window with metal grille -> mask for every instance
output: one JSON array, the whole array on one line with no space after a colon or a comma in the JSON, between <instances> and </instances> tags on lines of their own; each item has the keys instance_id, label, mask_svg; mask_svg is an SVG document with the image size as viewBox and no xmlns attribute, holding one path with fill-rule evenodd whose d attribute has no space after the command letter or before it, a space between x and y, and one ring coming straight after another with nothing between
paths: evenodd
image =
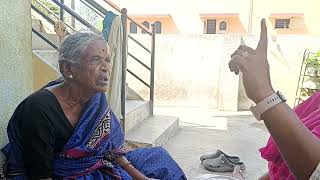
<instances>
[{"instance_id":1,"label":"window with metal grille","mask_svg":"<svg viewBox=\"0 0 320 180\"><path fill-rule=\"evenodd\" d=\"M276 19L275 24L275 28L278 29L288 29L290 26L290 19Z\"/></svg>"},{"instance_id":2,"label":"window with metal grille","mask_svg":"<svg viewBox=\"0 0 320 180\"><path fill-rule=\"evenodd\" d=\"M137 32L137 25L135 23L131 22L130 23L130 33L132 33L136 34Z\"/></svg>"},{"instance_id":3,"label":"window with metal grille","mask_svg":"<svg viewBox=\"0 0 320 180\"><path fill-rule=\"evenodd\" d=\"M206 33L209 34L216 34L216 20L214 19L208 19L206 22Z\"/></svg>"},{"instance_id":4,"label":"window with metal grille","mask_svg":"<svg viewBox=\"0 0 320 180\"><path fill-rule=\"evenodd\" d=\"M148 21L144 21L143 23L142 21L142 25L144 25L148 30L149 28L149 22ZM142 34L146 34L146 31L142 30Z\"/></svg>"},{"instance_id":5,"label":"window with metal grille","mask_svg":"<svg viewBox=\"0 0 320 180\"><path fill-rule=\"evenodd\" d=\"M226 21L221 21L223 22L220 22L219 26L219 30L224 31L228 30L227 29L227 25Z\"/></svg>"}]
</instances>

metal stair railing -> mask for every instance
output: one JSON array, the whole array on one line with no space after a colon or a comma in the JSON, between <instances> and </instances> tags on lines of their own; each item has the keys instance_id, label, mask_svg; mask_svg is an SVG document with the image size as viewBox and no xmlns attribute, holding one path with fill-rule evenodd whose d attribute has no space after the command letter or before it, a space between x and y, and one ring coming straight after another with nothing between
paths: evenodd
<instances>
[{"instance_id":1,"label":"metal stair railing","mask_svg":"<svg viewBox=\"0 0 320 180\"><path fill-rule=\"evenodd\" d=\"M33 34L34 33L42 39L51 46L55 49L58 50L58 47L48 39L39 32L33 28L32 29Z\"/></svg>"},{"instance_id":2,"label":"metal stair railing","mask_svg":"<svg viewBox=\"0 0 320 180\"><path fill-rule=\"evenodd\" d=\"M42 12L40 11L42 10L37 9L35 6L31 5L32 6L32 10L33 9L47 20L53 25L54 25L55 21L53 20ZM34 1L47 11L49 13L53 16L58 20L60 19L57 15L44 5L44 4L37 0L34 0ZM73 27L66 23L64 23L65 25L71 29L71 30L76 31ZM39 13L40 12L42 13Z\"/></svg>"},{"instance_id":3,"label":"metal stair railing","mask_svg":"<svg viewBox=\"0 0 320 180\"><path fill-rule=\"evenodd\" d=\"M124 8L123 10L109 0L104 0L106 3L121 14L122 23L123 27L123 34L124 40L122 48L123 50L123 56L122 63L123 61L123 66L122 92L121 100L122 108L121 106L122 111L122 115L125 115L125 103L126 75L126 71L147 87L149 88L149 92L150 108L151 115L153 115L154 99L154 90L155 82L154 84L155 58L155 28L153 24L151 31L147 28L141 24L136 22L134 19L127 15L127 10ZM140 28L147 34L151 36L151 50L149 49L136 39L127 33L127 19L133 23ZM126 51L127 47L128 40L127 36L134 42L147 51L150 55L151 66L149 67L145 64L138 58L131 53ZM126 56L127 54L134 60L136 61L149 71L150 71L150 82L148 83L146 82L132 71L127 68L127 61ZM106 14L107 10L93 0L84 0L93 7L100 11L101 13Z\"/></svg>"}]
</instances>

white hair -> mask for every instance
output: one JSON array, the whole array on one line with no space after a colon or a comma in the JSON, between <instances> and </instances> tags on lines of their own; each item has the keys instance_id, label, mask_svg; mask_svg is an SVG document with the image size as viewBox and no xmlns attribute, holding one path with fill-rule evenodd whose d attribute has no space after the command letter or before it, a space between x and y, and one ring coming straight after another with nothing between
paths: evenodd
<instances>
[{"instance_id":1,"label":"white hair","mask_svg":"<svg viewBox=\"0 0 320 180\"><path fill-rule=\"evenodd\" d=\"M107 44L101 35L98 35L94 33L90 32L76 32L67 36L61 45L58 51L59 51L58 59L59 65L62 65L62 63L79 64L81 59L84 55L87 48L90 43L100 40L104 41L109 52L108 44L107 46ZM63 73L60 67L60 71L63 75Z\"/></svg>"}]
</instances>

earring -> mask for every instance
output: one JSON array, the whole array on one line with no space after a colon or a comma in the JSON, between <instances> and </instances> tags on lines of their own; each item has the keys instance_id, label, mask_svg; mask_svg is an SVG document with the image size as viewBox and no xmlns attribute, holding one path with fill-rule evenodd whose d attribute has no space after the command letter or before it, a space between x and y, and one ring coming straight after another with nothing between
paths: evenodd
<instances>
[{"instance_id":1,"label":"earring","mask_svg":"<svg viewBox=\"0 0 320 180\"><path fill-rule=\"evenodd\" d=\"M69 78L72 79L73 79L73 75L69 75Z\"/></svg>"}]
</instances>

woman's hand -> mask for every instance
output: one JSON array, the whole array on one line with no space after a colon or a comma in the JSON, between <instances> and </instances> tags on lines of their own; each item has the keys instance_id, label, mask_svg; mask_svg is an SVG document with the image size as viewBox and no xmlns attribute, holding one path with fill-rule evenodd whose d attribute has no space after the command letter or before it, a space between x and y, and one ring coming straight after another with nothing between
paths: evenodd
<instances>
[{"instance_id":1,"label":"woman's hand","mask_svg":"<svg viewBox=\"0 0 320 180\"><path fill-rule=\"evenodd\" d=\"M285 103L281 103L266 111L262 116L263 120L279 150L283 158L293 174L295 175L296 179L309 179L310 175L313 173L320 161L320 141L301 121L292 109ZM274 91L271 84L269 66L267 58L267 45L268 47L267 30L264 18L261 22L261 29L260 40L256 50L254 50L246 46L240 46L238 50L232 55L232 59L229 64L230 70L238 74L241 70L243 77L243 83L248 97L252 100L257 103L273 93Z\"/></svg>"},{"instance_id":2,"label":"woman's hand","mask_svg":"<svg viewBox=\"0 0 320 180\"><path fill-rule=\"evenodd\" d=\"M154 178L149 178L140 172L127 160L125 156L120 156L115 159L115 162L119 165L132 177L134 178L132 179L143 180L154 180Z\"/></svg>"},{"instance_id":3,"label":"woman's hand","mask_svg":"<svg viewBox=\"0 0 320 180\"><path fill-rule=\"evenodd\" d=\"M267 57L268 40L267 35L267 29L265 19L261 19L261 28L260 39L256 50L242 44L231 56L232 59L229 63L229 67L231 71L238 75L241 70L243 77L243 84L246 91L247 96L256 103L260 102L262 100L270 95L274 93L274 91L271 84L270 75L269 65Z\"/></svg>"}]
</instances>

